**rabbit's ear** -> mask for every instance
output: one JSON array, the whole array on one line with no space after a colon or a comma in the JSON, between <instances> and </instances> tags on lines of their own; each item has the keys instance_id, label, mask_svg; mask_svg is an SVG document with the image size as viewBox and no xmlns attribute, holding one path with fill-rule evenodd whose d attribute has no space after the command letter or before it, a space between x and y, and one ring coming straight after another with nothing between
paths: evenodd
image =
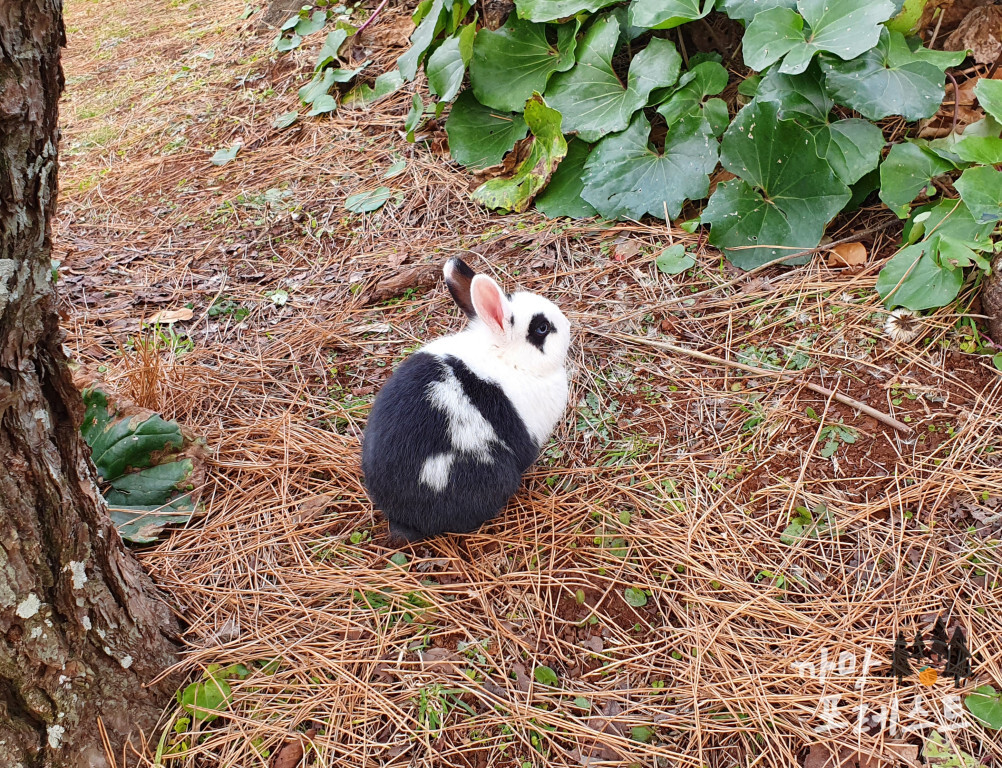
<instances>
[{"instance_id":1,"label":"rabbit's ear","mask_svg":"<svg viewBox=\"0 0 1002 768\"><path fill-rule=\"evenodd\" d=\"M454 257L445 264L444 271L444 278L449 291L455 302L469 319L478 316L471 299L471 284L476 274L460 257Z\"/></svg>"},{"instance_id":2,"label":"rabbit's ear","mask_svg":"<svg viewBox=\"0 0 1002 768\"><path fill-rule=\"evenodd\" d=\"M490 277L483 275L476 275L471 282L471 299L477 315L496 336L507 336L511 326L511 308L508 300L496 282Z\"/></svg>"}]
</instances>

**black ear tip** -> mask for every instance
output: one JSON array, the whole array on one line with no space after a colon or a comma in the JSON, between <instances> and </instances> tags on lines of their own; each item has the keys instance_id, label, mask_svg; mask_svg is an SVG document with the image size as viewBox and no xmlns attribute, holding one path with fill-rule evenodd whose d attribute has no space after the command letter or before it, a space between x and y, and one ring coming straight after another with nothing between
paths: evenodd
<instances>
[{"instance_id":1,"label":"black ear tip","mask_svg":"<svg viewBox=\"0 0 1002 768\"><path fill-rule=\"evenodd\" d=\"M444 270L447 278L454 274L459 276L466 280L472 280L476 273L459 257L452 257L446 264Z\"/></svg>"}]
</instances>

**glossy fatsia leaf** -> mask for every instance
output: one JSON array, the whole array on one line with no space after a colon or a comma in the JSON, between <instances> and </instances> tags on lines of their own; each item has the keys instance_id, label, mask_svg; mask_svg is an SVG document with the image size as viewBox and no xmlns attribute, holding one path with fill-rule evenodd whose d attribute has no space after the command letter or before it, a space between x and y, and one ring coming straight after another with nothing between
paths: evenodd
<instances>
[{"instance_id":1,"label":"glossy fatsia leaf","mask_svg":"<svg viewBox=\"0 0 1002 768\"><path fill-rule=\"evenodd\" d=\"M901 34L884 29L881 33L877 46L851 61L842 61L836 57L822 56L821 63L828 90L837 102L854 109L871 121L895 114L903 115L907 120L916 120L929 117L936 112L943 98L944 70L949 61L957 63L964 58L962 52L940 62L942 66L931 62L921 49L913 52Z\"/></svg>"},{"instance_id":2,"label":"glossy fatsia leaf","mask_svg":"<svg viewBox=\"0 0 1002 768\"><path fill-rule=\"evenodd\" d=\"M470 68L470 79L474 94L482 104L500 110L521 112L526 102L534 92L543 92L552 74L570 69L574 65L575 37L579 24L575 21L556 27L556 44L551 44L547 38L547 25L523 20L511 13L503 27L495 31L481 29L476 36Z\"/></svg>"},{"instance_id":3,"label":"glossy fatsia leaf","mask_svg":"<svg viewBox=\"0 0 1002 768\"><path fill-rule=\"evenodd\" d=\"M564 131L577 133L585 141L596 141L606 135L624 130L629 124L633 113L645 106L649 95L654 88L670 86L677 80L682 61L672 42L658 38L652 39L646 48L631 59L627 85L625 89L614 71L611 63L619 38L620 26L615 17L610 15L596 21L579 44L577 51L578 62L570 71L555 75L547 91L547 101L564 116Z\"/></svg>"},{"instance_id":4,"label":"glossy fatsia leaf","mask_svg":"<svg viewBox=\"0 0 1002 768\"><path fill-rule=\"evenodd\" d=\"M829 52L843 59L852 59L870 49L877 43L882 28L881 23L893 15L894 7L890 0L799 0L796 13L784 8L775 8L756 15L748 26L743 40L744 62L751 68L759 71L783 57L780 71L790 74L803 73L817 52Z\"/></svg>"},{"instance_id":5,"label":"glossy fatsia leaf","mask_svg":"<svg viewBox=\"0 0 1002 768\"><path fill-rule=\"evenodd\" d=\"M500 163L505 154L514 147L515 143L526 136L528 129L522 115L490 109L479 103L470 90L460 93L453 106L445 125L449 140L450 153L455 160L468 167L483 168Z\"/></svg>"},{"instance_id":6,"label":"glossy fatsia leaf","mask_svg":"<svg viewBox=\"0 0 1002 768\"><path fill-rule=\"evenodd\" d=\"M708 175L717 164L718 146L708 123L700 116L688 116L669 128L663 155L650 147L650 123L642 112L634 117L627 130L605 138L595 146L585 166L583 198L605 217L612 219L622 217L637 219L647 213L664 219L666 207L669 218L677 216L684 202L689 199L700 199L706 195L709 184Z\"/></svg>"},{"instance_id":7,"label":"glossy fatsia leaf","mask_svg":"<svg viewBox=\"0 0 1002 768\"><path fill-rule=\"evenodd\" d=\"M722 0L720 5L729 18L746 22L750 22L758 13L778 7L792 9L796 8L796 0Z\"/></svg>"},{"instance_id":8,"label":"glossy fatsia leaf","mask_svg":"<svg viewBox=\"0 0 1002 768\"><path fill-rule=\"evenodd\" d=\"M876 289L888 308L901 306L915 311L944 306L954 300L963 284L963 270L948 268L939 264L933 257L937 240L933 238L904 248L887 263L878 275Z\"/></svg>"},{"instance_id":9,"label":"glossy fatsia leaf","mask_svg":"<svg viewBox=\"0 0 1002 768\"><path fill-rule=\"evenodd\" d=\"M425 69L431 91L441 101L452 101L458 93L462 85L467 66L471 61L476 25L472 23L464 26L454 35L445 41L429 56Z\"/></svg>"},{"instance_id":10,"label":"glossy fatsia leaf","mask_svg":"<svg viewBox=\"0 0 1002 768\"><path fill-rule=\"evenodd\" d=\"M617 0L516 0L516 7L517 13L520 18L538 22L554 21L571 17L583 11L593 12L617 2Z\"/></svg>"},{"instance_id":11,"label":"glossy fatsia leaf","mask_svg":"<svg viewBox=\"0 0 1002 768\"><path fill-rule=\"evenodd\" d=\"M974 92L980 104L986 112L998 121L1002 123L1002 80L998 80L982 78L975 85Z\"/></svg>"},{"instance_id":12,"label":"glossy fatsia leaf","mask_svg":"<svg viewBox=\"0 0 1002 768\"><path fill-rule=\"evenodd\" d=\"M559 112L546 106L536 94L525 106L524 118L532 137L531 147L510 178L496 178L488 180L474 191L473 198L489 208L518 212L526 210L536 195L549 181L567 151L567 144L561 130L561 116Z\"/></svg>"},{"instance_id":13,"label":"glossy fatsia leaf","mask_svg":"<svg viewBox=\"0 0 1002 768\"><path fill-rule=\"evenodd\" d=\"M880 167L880 199L900 218L905 218L909 211L909 205L930 182L932 178L951 170L953 164L908 141L893 146Z\"/></svg>"},{"instance_id":14,"label":"glossy fatsia leaf","mask_svg":"<svg viewBox=\"0 0 1002 768\"><path fill-rule=\"evenodd\" d=\"M629 22L632 26L653 29L669 29L690 21L705 17L713 8L715 0L634 0L629 7Z\"/></svg>"},{"instance_id":15,"label":"glossy fatsia leaf","mask_svg":"<svg viewBox=\"0 0 1002 768\"><path fill-rule=\"evenodd\" d=\"M977 166L965 170L954 184L975 220L979 222L993 222L1002 219L1002 173L989 166Z\"/></svg>"},{"instance_id":16,"label":"glossy fatsia leaf","mask_svg":"<svg viewBox=\"0 0 1002 768\"><path fill-rule=\"evenodd\" d=\"M568 141L567 154L556 170L550 182L542 193L535 198L535 207L545 215L552 218L559 217L584 218L596 215L595 208L581 197L584 165L591 151L591 147L579 139L571 137Z\"/></svg>"},{"instance_id":17,"label":"glossy fatsia leaf","mask_svg":"<svg viewBox=\"0 0 1002 768\"><path fill-rule=\"evenodd\" d=\"M802 73L794 75L782 73L777 67L771 68L761 80L755 94L756 100L776 103L779 108L778 116L782 119L793 119L807 128L827 123L829 114L834 104L825 91L824 78L817 64L813 64Z\"/></svg>"},{"instance_id":18,"label":"glossy fatsia leaf","mask_svg":"<svg viewBox=\"0 0 1002 768\"><path fill-rule=\"evenodd\" d=\"M776 104L753 102L740 111L724 135L721 147L721 164L741 179L719 185L702 216L702 222L711 224L710 241L726 249L728 258L738 267L749 269L795 251L814 247L819 243L826 225L851 197L849 188L837 178L830 165L817 155L814 139L806 129L794 122L778 120ZM799 257L790 264L803 263L807 257Z\"/></svg>"}]
</instances>

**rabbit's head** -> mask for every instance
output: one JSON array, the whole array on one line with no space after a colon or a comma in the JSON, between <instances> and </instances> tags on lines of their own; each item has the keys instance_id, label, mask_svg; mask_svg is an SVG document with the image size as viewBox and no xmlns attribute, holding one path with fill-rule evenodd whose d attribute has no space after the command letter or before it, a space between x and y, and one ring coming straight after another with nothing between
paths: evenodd
<instances>
[{"instance_id":1,"label":"rabbit's head","mask_svg":"<svg viewBox=\"0 0 1002 768\"><path fill-rule=\"evenodd\" d=\"M549 300L536 294L525 292L505 293L493 279L483 274L477 274L461 259L454 257L445 266L444 271L446 284L455 302L471 320L471 324L465 333L481 337L494 356L507 366L530 376L546 377L563 369L570 342L570 323L557 306Z\"/></svg>"}]
</instances>

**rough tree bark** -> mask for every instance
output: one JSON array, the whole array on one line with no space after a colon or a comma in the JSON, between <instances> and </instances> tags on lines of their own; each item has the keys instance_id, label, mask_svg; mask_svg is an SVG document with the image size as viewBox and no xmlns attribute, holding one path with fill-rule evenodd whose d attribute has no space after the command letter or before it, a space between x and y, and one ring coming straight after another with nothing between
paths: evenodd
<instances>
[{"instance_id":1,"label":"rough tree bark","mask_svg":"<svg viewBox=\"0 0 1002 768\"><path fill-rule=\"evenodd\" d=\"M82 400L72 384L62 346L50 266L50 222L56 197L58 100L63 83L59 57L64 38L60 0L0 0L0 766L50 767L107 766L98 726L99 716L117 753L136 730L151 731L177 681L171 678L149 688L143 686L177 660L177 628L170 611L141 567L126 551L103 506L87 450L79 435Z\"/></svg>"}]
</instances>

